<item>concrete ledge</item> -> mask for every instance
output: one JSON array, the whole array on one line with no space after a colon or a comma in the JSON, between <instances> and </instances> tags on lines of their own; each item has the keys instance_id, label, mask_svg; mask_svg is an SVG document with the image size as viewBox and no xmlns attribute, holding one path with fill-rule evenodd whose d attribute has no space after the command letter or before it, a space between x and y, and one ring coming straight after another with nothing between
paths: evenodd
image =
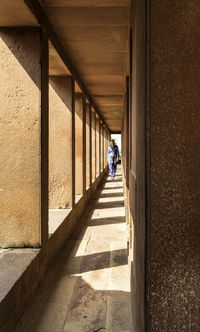
<instances>
[{"instance_id":1,"label":"concrete ledge","mask_svg":"<svg viewBox=\"0 0 200 332\"><path fill-rule=\"evenodd\" d=\"M47 269L52 263L56 256L63 246L80 218L89 201L95 194L95 192L102 178L108 170L107 166L104 171L99 176L92 185L81 198L50 237L44 247L40 249L12 249L2 250L0 253L0 276L1 280L0 293L0 332L11 332L25 309L27 304L35 292Z\"/></svg>"}]
</instances>

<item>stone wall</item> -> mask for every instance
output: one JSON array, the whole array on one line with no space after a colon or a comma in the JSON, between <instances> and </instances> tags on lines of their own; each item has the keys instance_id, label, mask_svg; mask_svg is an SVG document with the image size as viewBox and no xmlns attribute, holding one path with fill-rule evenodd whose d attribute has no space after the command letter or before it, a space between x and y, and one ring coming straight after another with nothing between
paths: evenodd
<instances>
[{"instance_id":1,"label":"stone wall","mask_svg":"<svg viewBox=\"0 0 200 332\"><path fill-rule=\"evenodd\" d=\"M0 31L0 87L0 106L1 110L0 117L0 149L1 153L0 164L1 173L0 196L0 230L0 246L5 247L9 247L38 246L41 241L41 204L40 200L41 196L41 159L40 155L41 151L40 143L41 127L41 55L40 34L39 30L33 32L29 31L25 32L21 32L14 29Z\"/></svg>"},{"instance_id":2,"label":"stone wall","mask_svg":"<svg viewBox=\"0 0 200 332\"><path fill-rule=\"evenodd\" d=\"M49 100L49 208L67 208L72 207L72 80L70 76L68 77L50 77Z\"/></svg>"},{"instance_id":3,"label":"stone wall","mask_svg":"<svg viewBox=\"0 0 200 332\"><path fill-rule=\"evenodd\" d=\"M82 195L83 193L83 98L82 94L77 93L75 96L75 194L78 195Z\"/></svg>"}]
</instances>

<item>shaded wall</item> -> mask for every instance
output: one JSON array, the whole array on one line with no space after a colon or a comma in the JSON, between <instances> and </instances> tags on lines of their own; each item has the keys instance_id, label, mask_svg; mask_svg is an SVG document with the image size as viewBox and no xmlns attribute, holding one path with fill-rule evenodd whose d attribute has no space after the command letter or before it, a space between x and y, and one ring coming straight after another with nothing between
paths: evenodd
<instances>
[{"instance_id":1,"label":"shaded wall","mask_svg":"<svg viewBox=\"0 0 200 332\"><path fill-rule=\"evenodd\" d=\"M200 323L199 307L200 291L200 226L199 222L200 212L200 185L199 150L200 134L199 125L200 121L199 102L200 75L199 56L200 24L199 26L200 9L199 2L195 0L187 1L179 0L172 4L170 0L165 0L160 3L152 0L150 10L148 14L149 22L149 63L150 67L149 78L149 93L147 139L147 150L148 172L147 181L148 195L147 218L147 283L147 331L199 331Z\"/></svg>"},{"instance_id":2,"label":"shaded wall","mask_svg":"<svg viewBox=\"0 0 200 332\"><path fill-rule=\"evenodd\" d=\"M128 203L133 234L130 249L132 295L134 326L134 331L195 331L199 331L200 321L199 311L200 285L200 233L199 218L200 214L199 157L199 147L200 137L199 124L200 120L199 103L199 45L200 29L199 24L200 8L197 1L181 1L173 3L173 8L171 1L141 1L137 0L132 11L132 21L133 29L131 34L132 46L130 54L130 73L129 82L132 86L129 90L130 113L127 112L129 105L125 107L123 129L123 168L126 176L125 183L127 189L127 167L129 180ZM130 137L127 137L127 124L129 120ZM127 157L131 159L128 166ZM126 156L129 148L131 153Z\"/></svg>"}]
</instances>

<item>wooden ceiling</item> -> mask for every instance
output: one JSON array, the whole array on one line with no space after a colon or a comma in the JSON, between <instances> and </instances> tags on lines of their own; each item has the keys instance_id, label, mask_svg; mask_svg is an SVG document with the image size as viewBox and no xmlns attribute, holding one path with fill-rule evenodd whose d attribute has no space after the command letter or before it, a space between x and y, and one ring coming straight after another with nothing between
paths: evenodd
<instances>
[{"instance_id":1,"label":"wooden ceiling","mask_svg":"<svg viewBox=\"0 0 200 332\"><path fill-rule=\"evenodd\" d=\"M121 127L123 103L127 62L129 26L130 0L39 0L46 13L55 31L87 89L98 108L99 112L111 131L120 131ZM22 0L9 0L11 1L0 0L0 26L28 25L35 26L37 22ZM57 75L64 75L68 73L64 65L52 45L50 43L50 74Z\"/></svg>"}]
</instances>

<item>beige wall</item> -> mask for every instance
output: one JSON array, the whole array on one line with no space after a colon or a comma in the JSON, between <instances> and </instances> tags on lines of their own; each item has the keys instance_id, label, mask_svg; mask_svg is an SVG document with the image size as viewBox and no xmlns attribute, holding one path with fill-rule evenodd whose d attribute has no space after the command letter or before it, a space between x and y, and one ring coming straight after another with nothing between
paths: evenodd
<instances>
[{"instance_id":1,"label":"beige wall","mask_svg":"<svg viewBox=\"0 0 200 332\"><path fill-rule=\"evenodd\" d=\"M108 147L107 138L107 130L104 126L104 167L106 167L107 163L107 151Z\"/></svg>"},{"instance_id":2,"label":"beige wall","mask_svg":"<svg viewBox=\"0 0 200 332\"><path fill-rule=\"evenodd\" d=\"M104 130L102 122L101 125L101 136L100 134L101 140L101 170L103 170L104 166L104 136L103 138Z\"/></svg>"},{"instance_id":3,"label":"beige wall","mask_svg":"<svg viewBox=\"0 0 200 332\"><path fill-rule=\"evenodd\" d=\"M82 94L78 93L76 94L75 95L75 194L78 195L82 195L83 193L83 98Z\"/></svg>"},{"instance_id":4,"label":"beige wall","mask_svg":"<svg viewBox=\"0 0 200 332\"><path fill-rule=\"evenodd\" d=\"M88 188L90 184L90 151L90 106L87 102L86 107L86 187Z\"/></svg>"},{"instance_id":5,"label":"beige wall","mask_svg":"<svg viewBox=\"0 0 200 332\"><path fill-rule=\"evenodd\" d=\"M1 174L0 179L0 246L5 247L14 246L38 246L41 241L40 228L41 230L41 208L40 204L41 186L40 174L41 164L40 149L41 115L41 59L40 36L40 32L21 32L14 30L8 31L0 31L0 100L1 117L0 124L0 170Z\"/></svg>"},{"instance_id":6,"label":"beige wall","mask_svg":"<svg viewBox=\"0 0 200 332\"><path fill-rule=\"evenodd\" d=\"M96 178L100 173L100 148L99 150L100 142L100 121L98 117L96 115Z\"/></svg>"},{"instance_id":7,"label":"beige wall","mask_svg":"<svg viewBox=\"0 0 200 332\"><path fill-rule=\"evenodd\" d=\"M50 77L49 96L49 208L65 208L72 207L72 80L70 76L68 77Z\"/></svg>"},{"instance_id":8,"label":"beige wall","mask_svg":"<svg viewBox=\"0 0 200 332\"><path fill-rule=\"evenodd\" d=\"M96 120L95 113L92 108L92 180L94 181L96 177Z\"/></svg>"}]
</instances>

